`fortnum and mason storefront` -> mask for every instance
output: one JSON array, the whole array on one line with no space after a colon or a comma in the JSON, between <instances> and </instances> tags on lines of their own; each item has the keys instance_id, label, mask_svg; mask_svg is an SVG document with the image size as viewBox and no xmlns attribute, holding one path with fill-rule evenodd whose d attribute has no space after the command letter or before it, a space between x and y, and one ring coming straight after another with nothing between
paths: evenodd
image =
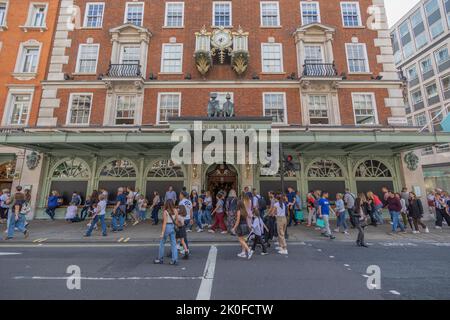
<instances>
[{"instance_id":1,"label":"fortnum and mason storefront","mask_svg":"<svg viewBox=\"0 0 450 320\"><path fill-rule=\"evenodd\" d=\"M118 187L130 187L145 194L150 201L155 190L162 194L172 185L177 192L183 188L213 191L235 189L239 192L246 186L257 189L264 196L269 190L282 191L281 171L268 175L261 170L262 164L239 163L224 160L209 164L205 161L179 164L173 161L172 151L179 141L172 141L172 133L182 127L190 133L194 119L180 117L165 128L145 127L121 129L116 128L64 130L28 130L0 135L1 144L35 151L40 153L40 162L36 169L40 171L32 186L37 192L34 214L34 218L43 218L48 194L55 189L62 195L66 206L75 190L84 198L95 190L106 189L109 193L111 202ZM279 142L283 151L282 160L288 155L292 156L294 167L283 171L285 188L290 186L300 191L304 198L309 190L317 189L330 191L331 196L348 188L354 192L366 192L370 190L379 193L383 186L398 190L407 183L402 162L402 152L431 144L450 142L449 136L437 134L420 134L404 129L400 130L360 128L356 133L354 128L339 127L310 130L306 128L279 128ZM258 118L204 120L202 132L212 128L217 132L223 131L225 122L236 128L242 123L246 129L272 129L270 119ZM236 147L234 160L241 157L240 149ZM200 142L205 151L212 142ZM198 147L199 141L192 141L192 150ZM249 146L247 141L245 158L248 159ZM63 217L63 207L57 215Z\"/></svg>"}]
</instances>

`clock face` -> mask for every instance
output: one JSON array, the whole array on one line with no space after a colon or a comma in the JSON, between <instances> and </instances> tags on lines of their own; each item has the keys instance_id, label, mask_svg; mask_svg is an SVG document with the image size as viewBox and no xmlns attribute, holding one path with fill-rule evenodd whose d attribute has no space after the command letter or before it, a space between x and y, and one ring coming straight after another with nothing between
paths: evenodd
<instances>
[{"instance_id":1,"label":"clock face","mask_svg":"<svg viewBox=\"0 0 450 320\"><path fill-rule=\"evenodd\" d=\"M222 30L217 30L213 35L212 39L212 43L215 47L223 49L228 47L231 46L232 42L232 39L230 33L226 31Z\"/></svg>"}]
</instances>

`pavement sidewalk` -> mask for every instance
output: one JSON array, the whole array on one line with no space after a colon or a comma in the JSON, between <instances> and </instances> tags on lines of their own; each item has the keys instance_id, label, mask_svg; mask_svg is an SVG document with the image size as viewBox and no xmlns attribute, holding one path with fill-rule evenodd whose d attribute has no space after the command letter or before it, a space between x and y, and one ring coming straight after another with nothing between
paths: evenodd
<instances>
[{"instance_id":1,"label":"pavement sidewalk","mask_svg":"<svg viewBox=\"0 0 450 320\"><path fill-rule=\"evenodd\" d=\"M63 221L34 220L30 221L29 228L30 234L29 238L25 240L21 233L16 233L16 237L8 242L2 240L0 243L95 243L158 243L162 225L154 226L149 222L141 223L136 226L132 226L130 222L123 232L114 233L109 232L107 237L103 237L100 230L93 232L92 237L87 238L83 237L86 230L87 221L78 223L70 223ZM409 228L407 234L403 234L389 235L391 227L389 223L376 227L369 226L366 230L366 241L371 242L437 242L450 243L450 228L446 226L441 230L435 230L431 221L427 223L431 233L412 234ZM289 241L293 242L312 241L330 241L321 236L319 231L312 227L307 227L303 225L288 227ZM230 235L223 235L219 233L212 234L207 232L198 233L194 231L187 234L190 242L208 243L231 242L236 242L236 238ZM350 235L345 235L341 233L335 234L336 238L334 241L356 241L357 230L350 229ZM2 231L6 230L6 224L0 225ZM334 229L334 224L332 221L332 226Z\"/></svg>"}]
</instances>

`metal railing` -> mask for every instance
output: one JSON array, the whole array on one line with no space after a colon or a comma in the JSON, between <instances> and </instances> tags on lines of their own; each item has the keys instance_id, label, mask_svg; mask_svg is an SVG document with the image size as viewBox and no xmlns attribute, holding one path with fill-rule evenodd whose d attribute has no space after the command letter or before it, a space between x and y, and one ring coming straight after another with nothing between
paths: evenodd
<instances>
[{"instance_id":1,"label":"metal railing","mask_svg":"<svg viewBox=\"0 0 450 320\"><path fill-rule=\"evenodd\" d=\"M141 77L142 76L140 64L110 64L107 74L108 77L119 78Z\"/></svg>"},{"instance_id":2,"label":"metal railing","mask_svg":"<svg viewBox=\"0 0 450 320\"><path fill-rule=\"evenodd\" d=\"M338 72L336 68L334 63L313 63L305 62L304 66L302 67L304 68L303 72L303 76L314 77L334 77L338 76Z\"/></svg>"}]
</instances>

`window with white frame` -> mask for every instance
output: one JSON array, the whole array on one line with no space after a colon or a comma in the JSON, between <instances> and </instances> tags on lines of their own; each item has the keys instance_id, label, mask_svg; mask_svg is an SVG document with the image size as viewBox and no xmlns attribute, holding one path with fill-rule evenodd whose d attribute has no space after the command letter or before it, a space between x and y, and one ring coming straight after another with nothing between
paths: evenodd
<instances>
[{"instance_id":1,"label":"window with white frame","mask_svg":"<svg viewBox=\"0 0 450 320\"><path fill-rule=\"evenodd\" d=\"M287 119L286 118L286 108L285 93L264 93L263 103L264 105L264 116L268 117L272 117L274 123L286 123Z\"/></svg>"},{"instance_id":2,"label":"window with white frame","mask_svg":"<svg viewBox=\"0 0 450 320\"><path fill-rule=\"evenodd\" d=\"M346 27L358 27L362 25L361 18L359 3L357 2L341 2L341 12L342 16L343 24Z\"/></svg>"},{"instance_id":3,"label":"window with white frame","mask_svg":"<svg viewBox=\"0 0 450 320\"><path fill-rule=\"evenodd\" d=\"M373 94L369 93L368 94L364 93L354 93L352 95L354 112L355 116L355 123L358 125L372 125L377 124L377 118L375 102L375 98Z\"/></svg>"},{"instance_id":4,"label":"window with white frame","mask_svg":"<svg viewBox=\"0 0 450 320\"><path fill-rule=\"evenodd\" d=\"M5 26L6 24L7 6L8 5L7 2L0 2L0 26Z\"/></svg>"},{"instance_id":5,"label":"window with white frame","mask_svg":"<svg viewBox=\"0 0 450 320\"><path fill-rule=\"evenodd\" d=\"M427 125L428 120L425 112L418 114L414 116L414 121L415 119L416 126L421 127L423 127Z\"/></svg>"},{"instance_id":6,"label":"window with white frame","mask_svg":"<svg viewBox=\"0 0 450 320\"><path fill-rule=\"evenodd\" d=\"M232 3L228 1L216 1L218 2L213 2L213 26L220 27L231 27L232 25Z\"/></svg>"},{"instance_id":7,"label":"window with white frame","mask_svg":"<svg viewBox=\"0 0 450 320\"><path fill-rule=\"evenodd\" d=\"M329 124L329 115L327 99L327 95L309 95L308 98L309 123L313 125L316 124Z\"/></svg>"},{"instance_id":8,"label":"window with white frame","mask_svg":"<svg viewBox=\"0 0 450 320\"><path fill-rule=\"evenodd\" d=\"M121 64L132 65L140 65L141 48L140 45L123 45L121 48L120 62Z\"/></svg>"},{"instance_id":9,"label":"window with white frame","mask_svg":"<svg viewBox=\"0 0 450 320\"><path fill-rule=\"evenodd\" d=\"M283 58L282 45L278 43L262 43L262 72L267 73L283 73Z\"/></svg>"},{"instance_id":10,"label":"window with white frame","mask_svg":"<svg viewBox=\"0 0 450 320\"><path fill-rule=\"evenodd\" d=\"M20 71L22 73L36 73L37 71L37 64L38 66L40 48L32 46L32 47L25 46L22 50L21 64Z\"/></svg>"},{"instance_id":11,"label":"window with white frame","mask_svg":"<svg viewBox=\"0 0 450 320\"><path fill-rule=\"evenodd\" d=\"M450 91L450 75L446 75L448 76L443 77L441 81L442 85L442 89L445 94L446 92Z\"/></svg>"},{"instance_id":12,"label":"window with white frame","mask_svg":"<svg viewBox=\"0 0 450 320\"><path fill-rule=\"evenodd\" d=\"M260 5L261 22L261 26L266 27L276 27L280 26L280 21L279 2L277 1L262 1Z\"/></svg>"},{"instance_id":13,"label":"window with white frame","mask_svg":"<svg viewBox=\"0 0 450 320\"><path fill-rule=\"evenodd\" d=\"M133 125L135 121L135 115L137 103L137 97L134 95L118 95L116 99L116 104L115 125Z\"/></svg>"},{"instance_id":14,"label":"window with white frame","mask_svg":"<svg viewBox=\"0 0 450 320\"><path fill-rule=\"evenodd\" d=\"M447 46L440 48L439 50L435 52L435 56L437 65L439 66L448 61L450 57L449 54L449 52Z\"/></svg>"},{"instance_id":15,"label":"window with white frame","mask_svg":"<svg viewBox=\"0 0 450 320\"><path fill-rule=\"evenodd\" d=\"M415 51L415 49L410 30L409 21L405 20L399 27L400 41L402 45L404 57L407 58L413 55Z\"/></svg>"},{"instance_id":16,"label":"window with white frame","mask_svg":"<svg viewBox=\"0 0 450 320\"><path fill-rule=\"evenodd\" d=\"M310 64L323 63L324 58L323 55L323 49L321 45L305 45L304 48L304 55L305 59L304 62L308 64L309 63Z\"/></svg>"},{"instance_id":17,"label":"window with white frame","mask_svg":"<svg viewBox=\"0 0 450 320\"><path fill-rule=\"evenodd\" d=\"M91 28L101 28L103 24L103 20L104 10L105 6L103 2L96 2L92 3L87 3L86 6L85 12L84 27Z\"/></svg>"},{"instance_id":18,"label":"window with white frame","mask_svg":"<svg viewBox=\"0 0 450 320\"><path fill-rule=\"evenodd\" d=\"M47 8L47 4L42 4L32 3L30 9L29 15L29 19L27 25L33 27L44 27L45 25L45 20Z\"/></svg>"},{"instance_id":19,"label":"window with white frame","mask_svg":"<svg viewBox=\"0 0 450 320\"><path fill-rule=\"evenodd\" d=\"M162 54L161 71L163 73L182 73L183 48L183 44L163 44Z\"/></svg>"},{"instance_id":20,"label":"window with white frame","mask_svg":"<svg viewBox=\"0 0 450 320\"><path fill-rule=\"evenodd\" d=\"M303 2L302 0L301 5L301 9L302 25L305 25L315 23L320 23L321 19L320 18L320 12L319 3L317 2Z\"/></svg>"},{"instance_id":21,"label":"window with white frame","mask_svg":"<svg viewBox=\"0 0 450 320\"><path fill-rule=\"evenodd\" d=\"M366 44L356 43L347 43L346 48L347 57L349 72L352 73L365 73L369 72L369 67L366 48Z\"/></svg>"},{"instance_id":22,"label":"window with white frame","mask_svg":"<svg viewBox=\"0 0 450 320\"><path fill-rule=\"evenodd\" d=\"M12 94L10 98L10 104L9 108L10 112L8 120L8 125L16 125L18 126L27 124L29 114L31 106L31 94Z\"/></svg>"},{"instance_id":23,"label":"window with white frame","mask_svg":"<svg viewBox=\"0 0 450 320\"><path fill-rule=\"evenodd\" d=\"M92 100L93 94L81 94L75 93L77 94L71 94L70 98L69 109L67 124L74 125L85 125L89 124L89 120L91 111L92 104Z\"/></svg>"},{"instance_id":24,"label":"window with white frame","mask_svg":"<svg viewBox=\"0 0 450 320\"><path fill-rule=\"evenodd\" d=\"M415 42L417 50L419 50L428 44L428 38L426 30L424 26L424 21L422 15L421 8L414 13L413 14L410 19L411 23L411 26L413 30Z\"/></svg>"},{"instance_id":25,"label":"window with white frame","mask_svg":"<svg viewBox=\"0 0 450 320\"><path fill-rule=\"evenodd\" d=\"M418 74L416 65L413 66L407 69L407 76L409 81L412 81L418 79Z\"/></svg>"},{"instance_id":26,"label":"window with white frame","mask_svg":"<svg viewBox=\"0 0 450 320\"><path fill-rule=\"evenodd\" d=\"M76 72L79 73L84 73L95 74L97 69L99 50L99 44L80 44L79 49L78 58Z\"/></svg>"},{"instance_id":27,"label":"window with white frame","mask_svg":"<svg viewBox=\"0 0 450 320\"><path fill-rule=\"evenodd\" d=\"M184 21L184 2L167 2L166 5L165 22L165 26L168 27L183 27Z\"/></svg>"},{"instance_id":28,"label":"window with white frame","mask_svg":"<svg viewBox=\"0 0 450 320\"><path fill-rule=\"evenodd\" d=\"M143 24L144 10L144 3L140 2L127 2L126 6L125 19L125 23L128 23L133 24L137 26L142 26Z\"/></svg>"},{"instance_id":29,"label":"window with white frame","mask_svg":"<svg viewBox=\"0 0 450 320\"><path fill-rule=\"evenodd\" d=\"M413 105L416 105L423 102L423 98L421 90L419 89L420 90L413 91L411 94Z\"/></svg>"},{"instance_id":30,"label":"window with white frame","mask_svg":"<svg viewBox=\"0 0 450 320\"><path fill-rule=\"evenodd\" d=\"M429 99L433 98L437 96L438 96L438 92L436 82L425 87L426 92L428 100Z\"/></svg>"},{"instance_id":31,"label":"window with white frame","mask_svg":"<svg viewBox=\"0 0 450 320\"><path fill-rule=\"evenodd\" d=\"M159 95L158 108L158 123L161 124L167 123L169 119L173 117L177 117L180 115L181 107L181 93L162 93Z\"/></svg>"}]
</instances>

